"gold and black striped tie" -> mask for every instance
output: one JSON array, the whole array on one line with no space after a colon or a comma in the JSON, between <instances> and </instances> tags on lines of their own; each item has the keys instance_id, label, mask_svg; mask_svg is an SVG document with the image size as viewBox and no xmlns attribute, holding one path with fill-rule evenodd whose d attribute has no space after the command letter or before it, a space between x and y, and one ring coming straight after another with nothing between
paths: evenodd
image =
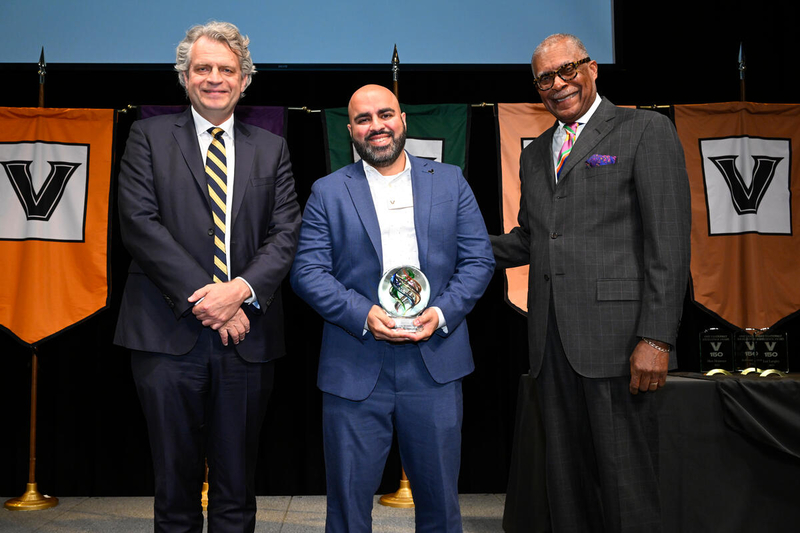
<instances>
[{"instance_id":1,"label":"gold and black striped tie","mask_svg":"<svg viewBox=\"0 0 800 533\"><path fill-rule=\"evenodd\" d=\"M214 283L229 281L225 243L226 221L227 173L225 144L222 136L224 132L221 128L214 127L207 130L213 137L207 153L205 170L211 203L214 226L214 260L213 279Z\"/></svg>"}]
</instances>

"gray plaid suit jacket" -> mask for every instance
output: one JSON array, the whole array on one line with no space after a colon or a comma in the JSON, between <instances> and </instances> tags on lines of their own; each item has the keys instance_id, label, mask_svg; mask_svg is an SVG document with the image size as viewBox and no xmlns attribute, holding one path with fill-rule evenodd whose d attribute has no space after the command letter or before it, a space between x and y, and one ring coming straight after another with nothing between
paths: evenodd
<instances>
[{"instance_id":1,"label":"gray plaid suit jacket","mask_svg":"<svg viewBox=\"0 0 800 533\"><path fill-rule=\"evenodd\" d=\"M568 359L578 375L595 378L630 375L629 357L641 336L675 344L688 280L690 252L690 193L683 152L674 127L667 118L655 112L618 108L604 99L581 133L564 165L558 185L554 183L554 167L551 143L557 123L522 151L520 169L522 195L517 227L505 235L491 237L498 269L529 264L528 326L531 373L538 376L544 352L549 303L552 294L561 341ZM616 163L590 167L587 161L594 154L616 156ZM676 366L675 350L670 355L670 369Z\"/></svg>"}]
</instances>

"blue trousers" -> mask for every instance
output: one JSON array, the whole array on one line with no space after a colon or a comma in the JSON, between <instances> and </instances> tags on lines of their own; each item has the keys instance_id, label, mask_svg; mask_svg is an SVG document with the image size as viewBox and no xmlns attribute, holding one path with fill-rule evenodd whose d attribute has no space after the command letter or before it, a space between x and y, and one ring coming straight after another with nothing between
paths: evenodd
<instances>
[{"instance_id":1,"label":"blue trousers","mask_svg":"<svg viewBox=\"0 0 800 533\"><path fill-rule=\"evenodd\" d=\"M379 486L392 441L393 429L397 432L401 460L409 479L414 498L416 532L458 533L462 531L458 494L458 478L460 466L461 432L463 409L461 380L440 384L431 379L417 346L411 345L391 346L386 352L377 385L369 397L362 401L353 401L325 393L323 397L323 432L327 482L327 506L326 533L363 533L372 531L371 513L374 496Z\"/></svg>"}]
</instances>

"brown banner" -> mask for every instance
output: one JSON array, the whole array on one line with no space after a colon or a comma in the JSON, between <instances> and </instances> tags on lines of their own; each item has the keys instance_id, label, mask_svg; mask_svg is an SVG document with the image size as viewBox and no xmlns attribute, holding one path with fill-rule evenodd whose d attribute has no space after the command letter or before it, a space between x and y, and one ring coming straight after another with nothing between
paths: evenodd
<instances>
[{"instance_id":1,"label":"brown banner","mask_svg":"<svg viewBox=\"0 0 800 533\"><path fill-rule=\"evenodd\" d=\"M543 104L530 104L526 103L508 104L497 104L498 128L500 139L500 150L502 197L501 212L502 222L502 230L505 234L518 225L517 220L520 202L520 169L519 162L522 149L532 140L540 135L555 123L555 118L544 108ZM527 312L528 266L506 269L506 296L508 303L523 313Z\"/></svg>"},{"instance_id":2,"label":"brown banner","mask_svg":"<svg viewBox=\"0 0 800 533\"><path fill-rule=\"evenodd\" d=\"M738 328L765 328L800 310L800 238L793 226L793 214L800 212L800 167L794 152L800 145L800 105L764 104L734 102L726 103L675 106L675 123L685 152L692 197L692 254L691 267L694 301Z\"/></svg>"}]
</instances>

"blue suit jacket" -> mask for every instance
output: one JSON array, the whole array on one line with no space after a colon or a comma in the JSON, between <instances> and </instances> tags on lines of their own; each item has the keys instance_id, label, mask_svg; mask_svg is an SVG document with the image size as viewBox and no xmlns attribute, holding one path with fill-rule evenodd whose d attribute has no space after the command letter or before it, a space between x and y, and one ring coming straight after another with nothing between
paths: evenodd
<instances>
[{"instance_id":1,"label":"blue suit jacket","mask_svg":"<svg viewBox=\"0 0 800 533\"><path fill-rule=\"evenodd\" d=\"M383 272L381 233L368 182L360 161L315 182L305 210L298 248L291 274L291 282L295 291L325 319L317 385L325 392L356 401L367 398L376 384L386 351L394 348L390 342L376 340L369 331L362 335L369 309L378 303L377 287ZM472 193L459 168L409 156L414 200L414 218L421 269L429 280L431 291L429 306L439 307L445 317L448 333L440 329L418 347L433 379L440 383L456 380L470 373L474 368L465 318L485 289L492 276L494 261L484 221Z\"/></svg>"}]
</instances>

